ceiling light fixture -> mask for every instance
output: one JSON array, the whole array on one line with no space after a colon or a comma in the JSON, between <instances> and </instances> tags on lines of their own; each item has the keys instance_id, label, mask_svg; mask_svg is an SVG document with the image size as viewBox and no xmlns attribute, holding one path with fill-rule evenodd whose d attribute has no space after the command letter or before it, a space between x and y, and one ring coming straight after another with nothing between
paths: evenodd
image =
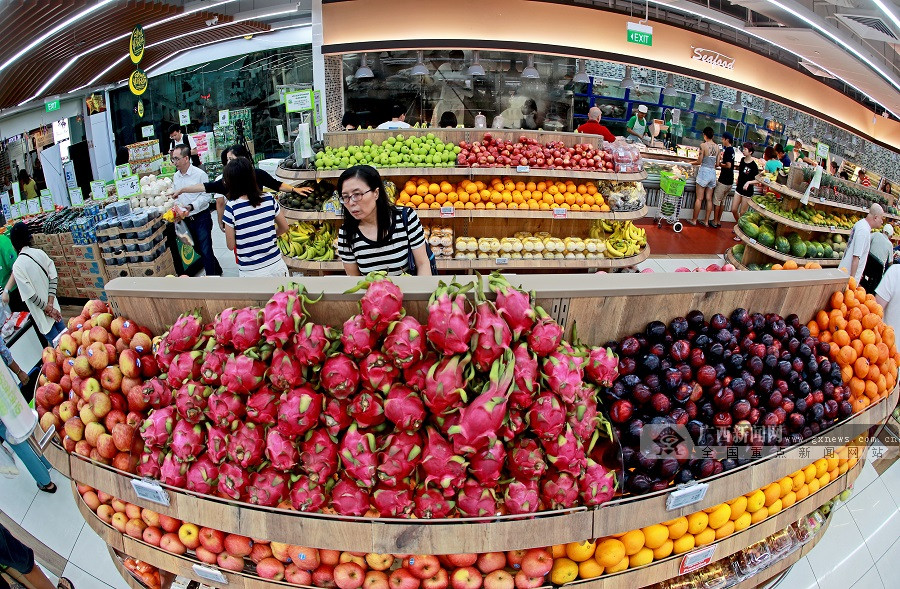
<instances>
[{"instance_id":1,"label":"ceiling light fixture","mask_svg":"<svg viewBox=\"0 0 900 589\"><path fill-rule=\"evenodd\" d=\"M372 70L368 67L367 60L367 54L362 52L361 57L360 66L356 71L354 75L356 79L364 79L373 78L374 74Z\"/></svg>"},{"instance_id":2,"label":"ceiling light fixture","mask_svg":"<svg viewBox=\"0 0 900 589\"><path fill-rule=\"evenodd\" d=\"M773 119L774 116L771 110L770 100L764 100L764 107L762 112L760 116L765 120Z\"/></svg>"},{"instance_id":3,"label":"ceiling light fixture","mask_svg":"<svg viewBox=\"0 0 900 589\"><path fill-rule=\"evenodd\" d=\"M677 96L678 92L674 84L674 74L670 73L667 76L667 80L666 85L663 91L663 96Z\"/></svg>"},{"instance_id":4,"label":"ceiling light fixture","mask_svg":"<svg viewBox=\"0 0 900 589\"><path fill-rule=\"evenodd\" d=\"M711 95L711 87L709 82L704 82L704 89L702 95L698 97L699 101L708 104L714 104L715 100Z\"/></svg>"},{"instance_id":5,"label":"ceiling light fixture","mask_svg":"<svg viewBox=\"0 0 900 589\"><path fill-rule=\"evenodd\" d=\"M540 78L540 74L534 65L534 54L529 54L527 58L527 65L523 71L521 75L524 78L532 79L536 79Z\"/></svg>"},{"instance_id":6,"label":"ceiling light fixture","mask_svg":"<svg viewBox=\"0 0 900 589\"><path fill-rule=\"evenodd\" d=\"M585 58L580 60L577 60L576 73L572 79L573 83L587 84L590 83L590 78L586 71L586 62Z\"/></svg>"},{"instance_id":7,"label":"ceiling light fixture","mask_svg":"<svg viewBox=\"0 0 900 589\"><path fill-rule=\"evenodd\" d=\"M736 91L736 97L734 102L731 106L731 110L740 111L744 109L742 91Z\"/></svg>"},{"instance_id":8,"label":"ceiling light fixture","mask_svg":"<svg viewBox=\"0 0 900 589\"><path fill-rule=\"evenodd\" d=\"M421 51L417 51L417 61L415 65L410 69L410 74L414 76L424 76L429 73L427 67L424 62L424 51L419 50Z\"/></svg>"},{"instance_id":9,"label":"ceiling light fixture","mask_svg":"<svg viewBox=\"0 0 900 589\"><path fill-rule=\"evenodd\" d=\"M479 51L473 51L473 59L472 63L467 70L467 74L471 76L485 76L485 71L484 67L480 63L480 56Z\"/></svg>"},{"instance_id":10,"label":"ceiling light fixture","mask_svg":"<svg viewBox=\"0 0 900 589\"><path fill-rule=\"evenodd\" d=\"M635 83L632 76L632 66L625 66L625 76L620 84L620 88L625 89L630 89L635 87Z\"/></svg>"}]
</instances>

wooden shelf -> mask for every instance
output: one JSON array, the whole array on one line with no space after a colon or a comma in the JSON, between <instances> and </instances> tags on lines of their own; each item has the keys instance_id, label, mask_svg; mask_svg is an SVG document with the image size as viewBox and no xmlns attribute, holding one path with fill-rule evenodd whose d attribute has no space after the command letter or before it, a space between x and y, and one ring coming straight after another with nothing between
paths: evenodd
<instances>
[{"instance_id":1,"label":"wooden shelf","mask_svg":"<svg viewBox=\"0 0 900 589\"><path fill-rule=\"evenodd\" d=\"M780 224L805 231L832 234L850 235L853 230L835 228L806 224L794 221L769 210L763 205L756 202L750 199L748 203L750 207L764 216Z\"/></svg>"},{"instance_id":2,"label":"wooden shelf","mask_svg":"<svg viewBox=\"0 0 900 589\"><path fill-rule=\"evenodd\" d=\"M416 209L417 216L422 219L444 219L448 222L457 219L487 218L504 220L529 219L577 220L593 220L600 219L622 221L639 219L646 216L648 209L646 204L639 209L632 211L589 212L581 211L566 211L565 219L559 219L554 216L553 210L487 210L454 208L453 216L444 216L439 209ZM283 207L286 218L290 220L307 221L331 221L343 219L342 215L322 212L296 210Z\"/></svg>"},{"instance_id":3,"label":"wooden shelf","mask_svg":"<svg viewBox=\"0 0 900 589\"><path fill-rule=\"evenodd\" d=\"M745 271L749 269L736 259L732 252L732 248L728 248L725 253L725 260L734 266L739 270Z\"/></svg>"},{"instance_id":4,"label":"wooden shelf","mask_svg":"<svg viewBox=\"0 0 900 589\"><path fill-rule=\"evenodd\" d=\"M785 185L765 179L762 175L756 178L761 184L775 192L794 199L800 200L804 197L803 193L794 190ZM815 205L823 205L857 212L868 213L868 208L859 207L816 197L810 196L808 204Z\"/></svg>"},{"instance_id":5,"label":"wooden shelf","mask_svg":"<svg viewBox=\"0 0 900 589\"><path fill-rule=\"evenodd\" d=\"M738 225L735 225L734 230L736 234L740 237L745 244L770 257L782 261L793 261L802 266L809 262L817 262L824 268L838 267L840 263L840 259L828 258L797 258L783 254L772 248L767 247L757 242L756 239L751 238L744 233Z\"/></svg>"},{"instance_id":6,"label":"wooden shelf","mask_svg":"<svg viewBox=\"0 0 900 589\"><path fill-rule=\"evenodd\" d=\"M507 177L585 180L603 180L623 182L639 182L646 178L646 172L632 173L598 172L586 170L566 170L543 168L533 168L520 172L515 167L493 168L471 167L376 167L381 176L390 178L415 176L469 178L503 176ZM345 170L297 170L284 168L279 166L276 171L276 178L287 182L294 181L328 179L338 178Z\"/></svg>"}]
</instances>

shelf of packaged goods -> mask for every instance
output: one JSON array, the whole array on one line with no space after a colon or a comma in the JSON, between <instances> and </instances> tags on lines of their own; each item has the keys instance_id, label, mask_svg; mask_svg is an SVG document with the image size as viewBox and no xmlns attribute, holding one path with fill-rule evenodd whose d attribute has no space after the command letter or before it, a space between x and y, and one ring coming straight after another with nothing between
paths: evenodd
<instances>
[{"instance_id":1,"label":"shelf of packaged goods","mask_svg":"<svg viewBox=\"0 0 900 589\"><path fill-rule=\"evenodd\" d=\"M438 209L416 209L417 216L422 219L439 219L450 220L456 218L462 219L483 218L510 220L522 219L589 220L603 219L620 221L641 219L646 216L649 207L645 205L638 209L629 211L614 211L606 212L559 210L496 210L468 209L454 207L452 213L443 213ZM342 220L342 216L331 213L312 211L305 211L283 208L286 219L293 221L325 221Z\"/></svg>"},{"instance_id":2,"label":"shelf of packaged goods","mask_svg":"<svg viewBox=\"0 0 900 589\"><path fill-rule=\"evenodd\" d=\"M747 267L737 260L732 252L732 248L728 248L725 253L725 261L735 266L739 270L747 270Z\"/></svg>"},{"instance_id":3,"label":"shelf of packaged goods","mask_svg":"<svg viewBox=\"0 0 900 589\"><path fill-rule=\"evenodd\" d=\"M644 171L633 173L599 172L587 170L568 170L526 167L520 171L518 168L506 167L489 168L473 167L386 167L378 169L380 176L389 178L422 176L468 178L503 176L507 177L588 180L603 180L623 182L638 182L644 180L647 175ZM276 177L285 182L339 178L344 169L330 170L301 170L289 169L279 166L276 171Z\"/></svg>"},{"instance_id":4,"label":"shelf of packaged goods","mask_svg":"<svg viewBox=\"0 0 900 589\"><path fill-rule=\"evenodd\" d=\"M851 229L842 229L834 227L810 225L791 220L767 209L764 205L756 202L751 199L748 203L749 207L758 212L762 215L780 224L804 231L846 235L851 235Z\"/></svg>"},{"instance_id":5,"label":"shelf of packaged goods","mask_svg":"<svg viewBox=\"0 0 900 589\"><path fill-rule=\"evenodd\" d=\"M837 268L840 263L840 259L808 258L797 258L783 254L772 248L767 247L757 242L757 240L746 235L737 224L734 228L736 234L749 246L770 257L782 261L794 261L799 266L803 266L810 262L817 262L824 268Z\"/></svg>"},{"instance_id":6,"label":"shelf of packaged goods","mask_svg":"<svg viewBox=\"0 0 900 589\"><path fill-rule=\"evenodd\" d=\"M798 200L804 198L804 194L792 189L785 185L768 180L761 175L756 178L764 187L776 193ZM857 212L868 213L868 208L859 207L822 198L810 196L808 204L813 205L823 205Z\"/></svg>"}]
</instances>

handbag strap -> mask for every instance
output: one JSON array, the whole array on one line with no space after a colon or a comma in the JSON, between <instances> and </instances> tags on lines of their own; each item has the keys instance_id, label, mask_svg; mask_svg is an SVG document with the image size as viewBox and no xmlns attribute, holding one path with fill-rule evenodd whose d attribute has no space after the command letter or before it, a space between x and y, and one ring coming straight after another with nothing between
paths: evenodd
<instances>
[{"instance_id":1,"label":"handbag strap","mask_svg":"<svg viewBox=\"0 0 900 589\"><path fill-rule=\"evenodd\" d=\"M27 257L33 261L42 271L45 275L49 282L49 275L47 271L41 263L37 261L37 260L27 253L23 252L19 252L21 253L19 254Z\"/></svg>"}]
</instances>

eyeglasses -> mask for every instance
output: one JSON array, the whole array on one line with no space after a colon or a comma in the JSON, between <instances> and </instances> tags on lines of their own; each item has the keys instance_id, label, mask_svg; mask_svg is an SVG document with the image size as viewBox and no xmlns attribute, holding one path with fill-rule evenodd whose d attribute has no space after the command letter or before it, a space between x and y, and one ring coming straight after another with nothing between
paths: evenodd
<instances>
[{"instance_id":1,"label":"eyeglasses","mask_svg":"<svg viewBox=\"0 0 900 589\"><path fill-rule=\"evenodd\" d=\"M364 195L374 191L370 188L368 191L350 194L343 194L339 197L344 204L351 202L358 202Z\"/></svg>"},{"instance_id":2,"label":"eyeglasses","mask_svg":"<svg viewBox=\"0 0 900 589\"><path fill-rule=\"evenodd\" d=\"M173 163L181 160L185 158L183 157L172 156L170 159Z\"/></svg>"}]
</instances>

